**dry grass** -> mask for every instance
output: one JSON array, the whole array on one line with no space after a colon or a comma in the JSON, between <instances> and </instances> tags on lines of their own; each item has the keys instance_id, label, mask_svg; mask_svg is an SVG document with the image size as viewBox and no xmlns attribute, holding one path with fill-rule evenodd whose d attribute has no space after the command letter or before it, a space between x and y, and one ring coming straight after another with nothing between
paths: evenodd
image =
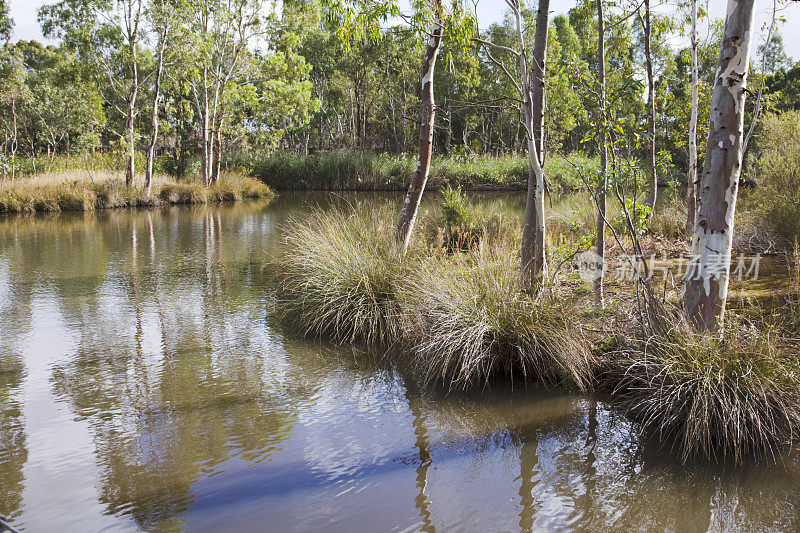
<instances>
[{"instance_id":1,"label":"dry grass","mask_svg":"<svg viewBox=\"0 0 800 533\"><path fill-rule=\"evenodd\" d=\"M152 195L147 197L141 189L126 186L122 174L100 170L92 175L87 172L65 171L37 175L33 177L0 184L0 213L17 213L79 211L125 207L142 207L162 205L233 201L249 198L274 196L269 187L255 179L233 174L223 174L218 183L206 188L198 181L177 182L165 176L154 176Z\"/></svg>"},{"instance_id":2,"label":"dry grass","mask_svg":"<svg viewBox=\"0 0 800 533\"><path fill-rule=\"evenodd\" d=\"M594 364L587 342L575 319L577 313L564 302L552 302L544 298L537 300L520 290L518 256L514 249L494 243L489 246L480 246L472 253L430 259L424 262L409 282L410 292L415 297L405 302L403 322L407 339L413 344L417 364L424 378L458 388L487 383L492 378L505 377L550 385L574 386L584 391L589 388Z\"/></svg>"},{"instance_id":3,"label":"dry grass","mask_svg":"<svg viewBox=\"0 0 800 533\"><path fill-rule=\"evenodd\" d=\"M797 343L780 335L777 330L751 325L728 317L724 334L714 336L696 331L683 321L673 318L658 333L620 332L615 345L607 352L608 362L604 380L612 395L612 402L622 406L630 416L641 423L643 432L673 445L684 461L695 456L738 463L747 458L774 458L785 444L793 440L800 429L800 367L796 359Z\"/></svg>"},{"instance_id":4,"label":"dry grass","mask_svg":"<svg viewBox=\"0 0 800 533\"><path fill-rule=\"evenodd\" d=\"M400 336L398 292L406 271L406 263L400 263L399 252L393 241L393 225L387 211L355 206L351 208L335 208L328 211L317 210L305 217L291 220L286 228L283 253L275 262L278 283L277 300L278 316L284 323L306 335L325 335L339 342L363 341L369 343L388 343Z\"/></svg>"}]
</instances>

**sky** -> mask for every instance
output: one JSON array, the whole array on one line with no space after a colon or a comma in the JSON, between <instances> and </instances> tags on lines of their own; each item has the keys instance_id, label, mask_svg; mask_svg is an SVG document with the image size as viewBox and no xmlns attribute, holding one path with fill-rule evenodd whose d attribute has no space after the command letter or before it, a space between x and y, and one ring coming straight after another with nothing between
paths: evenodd
<instances>
[{"instance_id":1,"label":"sky","mask_svg":"<svg viewBox=\"0 0 800 533\"><path fill-rule=\"evenodd\" d=\"M52 3L52 0L11 0L11 14L15 21L15 25L13 39L30 39L43 40L40 27L36 19L36 14L40 6L46 3ZM800 23L800 1L793 1L784 6L780 12L788 21L778 28L783 37L786 53L796 61L800 60ZM502 18L507 8L504 0L480 0L478 4L478 15L480 26L484 28ZM771 18L772 2L768 0L759 0L757 4L756 26L757 30L753 49L763 42L767 33L766 26ZM727 0L709 0L710 15L715 18L722 18L725 14ZM554 14L565 13L575 4L575 0L551 0L551 10ZM653 0L654 10L665 12L675 9L673 1L670 6L663 2L658 8L659 0ZM674 46L684 46L687 40L675 37L672 42ZM400 0L403 4L408 5L409 0Z\"/></svg>"}]
</instances>

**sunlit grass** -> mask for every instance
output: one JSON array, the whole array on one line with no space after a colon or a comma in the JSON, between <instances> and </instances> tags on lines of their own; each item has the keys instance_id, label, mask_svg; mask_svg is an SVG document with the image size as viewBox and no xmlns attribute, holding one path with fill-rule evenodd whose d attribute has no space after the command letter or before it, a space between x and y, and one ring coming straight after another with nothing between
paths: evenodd
<instances>
[{"instance_id":1,"label":"sunlit grass","mask_svg":"<svg viewBox=\"0 0 800 533\"><path fill-rule=\"evenodd\" d=\"M418 242L401 261L399 251L393 240L393 211L355 208L318 210L301 219L295 219L285 227L284 248L274 265L277 272L277 316L283 323L302 334L328 337L340 342L397 343L408 348L399 352L411 354L424 378L458 387L480 384L499 377L585 389L590 381L592 362L586 342L566 306L536 301L520 290L517 243L481 231L478 244L463 251L451 252L432 243Z\"/></svg>"},{"instance_id":2,"label":"sunlit grass","mask_svg":"<svg viewBox=\"0 0 800 533\"><path fill-rule=\"evenodd\" d=\"M697 456L718 460L743 461L746 457L772 458L800 432L800 368L796 356L798 344L766 326L756 327L730 316L722 333L713 335L696 331L683 321L672 319L655 334L638 330L621 333L607 354L609 369L605 379L612 391L612 401L624 407L627 413L642 424L644 432L672 444L685 460Z\"/></svg>"},{"instance_id":3,"label":"sunlit grass","mask_svg":"<svg viewBox=\"0 0 800 533\"><path fill-rule=\"evenodd\" d=\"M249 198L274 196L269 187L256 179L234 174L223 174L217 184L207 187L198 181L185 181L177 182L166 176L154 175L152 194L148 197L140 187L130 187L125 184L124 176L118 172L102 171L93 173L70 170L60 172L51 172L0 184L0 213L24 213L39 212L84 211L122 207L143 207L147 206L234 201Z\"/></svg>"},{"instance_id":4,"label":"sunlit grass","mask_svg":"<svg viewBox=\"0 0 800 533\"><path fill-rule=\"evenodd\" d=\"M404 325L408 339L413 344L418 367L425 378L432 381L440 381L450 387L462 387L485 384L492 378L503 377L551 385L573 386L583 390L589 387L594 367L588 344L576 318L577 312L565 301L553 301L543 296L537 299L522 291L519 284L519 257L516 249L500 240L466 253L433 257L421 261L409 283L411 297L404 304Z\"/></svg>"}]
</instances>

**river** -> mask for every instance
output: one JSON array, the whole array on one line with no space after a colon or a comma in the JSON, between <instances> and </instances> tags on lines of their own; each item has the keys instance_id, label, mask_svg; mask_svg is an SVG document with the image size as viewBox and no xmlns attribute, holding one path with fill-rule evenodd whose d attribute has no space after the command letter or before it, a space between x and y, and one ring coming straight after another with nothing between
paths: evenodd
<instances>
[{"instance_id":1,"label":"river","mask_svg":"<svg viewBox=\"0 0 800 533\"><path fill-rule=\"evenodd\" d=\"M343 199L338 194L285 194L270 203L0 218L0 510L14 526L27 531L400 531L661 530L800 530L800 467L793 458L772 466L729 468L677 463L666 452L640 442L630 422L593 396L516 386L452 393L417 386L405 370L351 348L298 338L271 322L272 296L265 258L277 241L280 223L313 205ZM510 212L520 212L522 198L488 198ZM366 201L385 201L377 194Z\"/></svg>"}]
</instances>

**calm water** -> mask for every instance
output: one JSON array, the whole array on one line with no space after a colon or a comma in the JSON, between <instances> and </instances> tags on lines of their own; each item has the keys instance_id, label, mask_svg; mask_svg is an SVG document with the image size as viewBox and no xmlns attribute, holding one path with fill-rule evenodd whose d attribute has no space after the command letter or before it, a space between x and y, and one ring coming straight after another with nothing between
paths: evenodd
<instances>
[{"instance_id":1,"label":"calm water","mask_svg":"<svg viewBox=\"0 0 800 533\"><path fill-rule=\"evenodd\" d=\"M622 530L800 530L800 467L793 461L774 467L727 472L677 465L636 440L629 422L590 397L521 389L446 395L439 391L421 392L404 372L349 349L297 339L270 322L271 293L263 256L277 238L276 226L307 203L326 203L328 196L285 195L269 206L253 203L222 207L13 218L0 220L0 512L28 531L433 531ZM500 201L497 206L517 211L522 200Z\"/></svg>"}]
</instances>

